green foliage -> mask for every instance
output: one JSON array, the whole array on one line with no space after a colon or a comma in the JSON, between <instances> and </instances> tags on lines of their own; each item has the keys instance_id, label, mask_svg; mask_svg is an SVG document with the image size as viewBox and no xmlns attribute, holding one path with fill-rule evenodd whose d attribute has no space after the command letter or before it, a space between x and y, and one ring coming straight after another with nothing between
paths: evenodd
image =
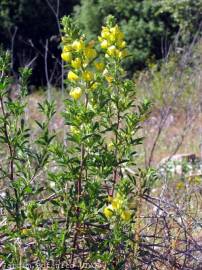
<instances>
[{"instance_id":1,"label":"green foliage","mask_svg":"<svg viewBox=\"0 0 202 270\"><path fill-rule=\"evenodd\" d=\"M125 34L129 47L131 57L127 61L128 69L132 68L145 66L145 62L152 57L158 58L162 56L162 44L169 42L165 46L169 45L175 36L179 29L183 31L184 35L189 31L193 36L197 30L198 30L202 8L202 4L200 0L193 1L189 0L179 1L165 1L167 0L157 1L146 0L138 1L123 1L119 0L105 1L101 0L97 1L91 0L82 0L80 6L75 7L75 18L80 24L82 28L88 36L95 38L98 33L99 29L103 22L105 17L109 14L115 15Z\"/></svg>"},{"instance_id":2,"label":"green foliage","mask_svg":"<svg viewBox=\"0 0 202 270\"><path fill-rule=\"evenodd\" d=\"M161 6L160 13L165 12L166 12L170 13L173 20L173 22L185 35L186 37L186 34L191 34L193 35L196 30L200 30L198 28L200 23L202 11L202 3L200 0L196 1L186 0L177 1L173 0L163 0L161 1L160 2Z\"/></svg>"},{"instance_id":3,"label":"green foliage","mask_svg":"<svg viewBox=\"0 0 202 270\"><path fill-rule=\"evenodd\" d=\"M14 240L18 237L22 237L22 229L26 221L27 215L27 204L29 204L31 197L40 193L43 189L39 182L34 184L35 178L40 171L45 166L48 161L49 155L48 150L53 137L48 131L48 124L53 113L52 105L47 103L44 105L40 105L41 109L48 105L48 110L43 110L46 119L43 125L41 123L41 131L35 141L31 143L30 138L30 131L25 121L24 116L26 105L25 97L27 93L27 81L31 73L31 70L27 68L23 68L20 70L19 85L19 94L17 98L11 98L9 91L10 84L12 83L12 78L10 75L10 55L1 51L0 60L0 102L1 106L0 123L0 142L2 151L1 156L1 163L0 172L2 184L5 188L5 196L0 195L0 204L7 216L8 220L8 227L7 229L8 237ZM9 249L4 251L4 260L9 262ZM6 247L16 250L15 244L14 246L10 241ZM13 225L16 229L14 234L12 229ZM16 257L13 262L19 264ZM18 256L18 251L15 255Z\"/></svg>"}]
</instances>

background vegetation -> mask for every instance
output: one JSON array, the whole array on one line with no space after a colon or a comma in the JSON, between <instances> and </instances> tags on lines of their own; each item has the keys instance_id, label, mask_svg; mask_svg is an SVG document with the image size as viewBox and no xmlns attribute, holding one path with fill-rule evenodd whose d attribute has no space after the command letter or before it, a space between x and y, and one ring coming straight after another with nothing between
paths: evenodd
<instances>
[{"instance_id":1,"label":"background vegetation","mask_svg":"<svg viewBox=\"0 0 202 270\"><path fill-rule=\"evenodd\" d=\"M127 68L129 73L146 66L148 61L161 58L167 54L169 46L175 38L177 33L181 33L179 47L192 39L194 34L199 30L202 11L202 7L201 0L183 0L179 1L171 0L162 0L154 1L150 0L132 1L127 0L123 1L117 0L108 1L102 0L83 0L79 1L62 0L58 1L54 0L37 1L23 0L18 0L12 1L0 0L0 17L1 21L0 32L0 42L6 48L12 50L14 71L16 71L17 67L31 62L33 70L31 83L35 85L47 84L44 65L45 59L46 42L48 41L48 52L49 56L47 67L50 74L55 69L55 73L54 83L58 83L57 79L60 68L60 64L55 68L55 58L59 63L60 47L59 49L60 36L59 32L58 21L63 15L72 13L83 31L91 38L95 38L97 35L105 17L109 14L114 14L125 33L131 56L127 62Z\"/></svg>"}]
</instances>

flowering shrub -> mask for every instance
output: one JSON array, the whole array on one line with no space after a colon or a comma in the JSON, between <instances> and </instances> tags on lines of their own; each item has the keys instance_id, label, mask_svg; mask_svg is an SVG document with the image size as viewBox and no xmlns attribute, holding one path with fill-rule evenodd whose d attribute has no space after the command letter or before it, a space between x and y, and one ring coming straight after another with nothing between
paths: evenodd
<instances>
[{"instance_id":1,"label":"flowering shrub","mask_svg":"<svg viewBox=\"0 0 202 270\"><path fill-rule=\"evenodd\" d=\"M26 85L30 70L25 68L21 70L19 99L11 98L7 89L10 83L9 72L9 54L2 54L0 64L1 70L0 93L1 110L0 125L0 142L3 150L0 171L4 192L0 197L0 203L5 212L5 217L2 221L1 232L2 244L0 248L2 262L7 267L11 264L20 269L26 269L25 264L43 265L54 261L53 269L65 269L84 269L87 262L90 266L86 269L126 269L126 265L136 267L136 258L139 254L136 216L138 209L137 198L147 190L152 182L151 177L146 177L144 173L136 169L135 158L137 154L135 147L142 142L142 138L138 137L137 132L148 113L149 102L145 101L141 104L136 104L135 87L134 83L126 78L126 74L122 67L122 63L127 55L126 44L123 33L115 23L113 17L109 17L106 25L102 29L98 41L90 40L79 32L76 26L69 17L64 17L62 21L63 28L62 49L61 55L67 69L66 82L69 93L65 102L65 109L63 113L65 123L68 127L65 144L50 131L50 122L55 112L54 103L46 101L38 106L44 116L41 121L35 122L40 130L35 141L29 141L30 132L24 120Z\"/></svg>"}]
</instances>

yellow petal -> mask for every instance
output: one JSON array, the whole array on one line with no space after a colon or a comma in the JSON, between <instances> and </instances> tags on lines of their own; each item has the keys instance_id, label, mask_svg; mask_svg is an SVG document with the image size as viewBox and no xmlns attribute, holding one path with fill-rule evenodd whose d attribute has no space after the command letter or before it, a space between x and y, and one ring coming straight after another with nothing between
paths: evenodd
<instances>
[{"instance_id":1,"label":"yellow petal","mask_svg":"<svg viewBox=\"0 0 202 270\"><path fill-rule=\"evenodd\" d=\"M117 45L120 49L122 49L126 47L126 41L119 41L118 40Z\"/></svg>"},{"instance_id":2,"label":"yellow petal","mask_svg":"<svg viewBox=\"0 0 202 270\"><path fill-rule=\"evenodd\" d=\"M121 213L121 218L125 221L129 221L131 218L131 212L128 210L126 210Z\"/></svg>"},{"instance_id":3,"label":"yellow petal","mask_svg":"<svg viewBox=\"0 0 202 270\"><path fill-rule=\"evenodd\" d=\"M102 49L107 49L109 45L109 44L107 40L103 40L100 45Z\"/></svg>"},{"instance_id":4,"label":"yellow petal","mask_svg":"<svg viewBox=\"0 0 202 270\"><path fill-rule=\"evenodd\" d=\"M103 212L104 214L107 218L111 218L113 215L113 211L110 206L108 206L104 208Z\"/></svg>"},{"instance_id":5,"label":"yellow petal","mask_svg":"<svg viewBox=\"0 0 202 270\"><path fill-rule=\"evenodd\" d=\"M92 59L96 57L97 55L97 54L96 50L89 47L84 50L84 54L87 59Z\"/></svg>"},{"instance_id":6,"label":"yellow petal","mask_svg":"<svg viewBox=\"0 0 202 270\"><path fill-rule=\"evenodd\" d=\"M79 52L83 50L84 46L84 42L81 40L76 40L72 43L72 47L75 51Z\"/></svg>"},{"instance_id":7,"label":"yellow petal","mask_svg":"<svg viewBox=\"0 0 202 270\"><path fill-rule=\"evenodd\" d=\"M111 56L116 56L117 50L115 46L113 45L111 46L107 49L107 54Z\"/></svg>"},{"instance_id":8,"label":"yellow petal","mask_svg":"<svg viewBox=\"0 0 202 270\"><path fill-rule=\"evenodd\" d=\"M101 33L102 38L107 39L110 37L110 31L108 27L103 27Z\"/></svg>"},{"instance_id":9,"label":"yellow petal","mask_svg":"<svg viewBox=\"0 0 202 270\"><path fill-rule=\"evenodd\" d=\"M69 45L65 45L63 48L63 51L66 52L70 52L72 49L72 45L71 44L67 44Z\"/></svg>"},{"instance_id":10,"label":"yellow petal","mask_svg":"<svg viewBox=\"0 0 202 270\"><path fill-rule=\"evenodd\" d=\"M121 208L123 204L123 201L121 199L115 198L112 200L112 205L113 209L117 210Z\"/></svg>"},{"instance_id":11,"label":"yellow petal","mask_svg":"<svg viewBox=\"0 0 202 270\"><path fill-rule=\"evenodd\" d=\"M64 52L61 54L61 58L66 62L71 62L72 58L72 56L71 52Z\"/></svg>"},{"instance_id":12,"label":"yellow petal","mask_svg":"<svg viewBox=\"0 0 202 270\"><path fill-rule=\"evenodd\" d=\"M79 79L78 75L71 71L69 71L67 77L70 81L75 81Z\"/></svg>"},{"instance_id":13,"label":"yellow petal","mask_svg":"<svg viewBox=\"0 0 202 270\"><path fill-rule=\"evenodd\" d=\"M124 38L124 34L120 29L117 24L116 26L111 28L110 31L114 36L116 40L120 40Z\"/></svg>"},{"instance_id":14,"label":"yellow petal","mask_svg":"<svg viewBox=\"0 0 202 270\"><path fill-rule=\"evenodd\" d=\"M82 63L80 58L76 58L76 59L71 61L71 64L73 68L77 69L81 68Z\"/></svg>"},{"instance_id":15,"label":"yellow petal","mask_svg":"<svg viewBox=\"0 0 202 270\"><path fill-rule=\"evenodd\" d=\"M82 78L86 81L92 81L94 77L93 73L90 71L84 71L82 75Z\"/></svg>"},{"instance_id":16,"label":"yellow petal","mask_svg":"<svg viewBox=\"0 0 202 270\"><path fill-rule=\"evenodd\" d=\"M73 88L70 92L70 96L74 99L76 100L80 98L82 94L82 89L79 87L75 87L77 88Z\"/></svg>"}]
</instances>

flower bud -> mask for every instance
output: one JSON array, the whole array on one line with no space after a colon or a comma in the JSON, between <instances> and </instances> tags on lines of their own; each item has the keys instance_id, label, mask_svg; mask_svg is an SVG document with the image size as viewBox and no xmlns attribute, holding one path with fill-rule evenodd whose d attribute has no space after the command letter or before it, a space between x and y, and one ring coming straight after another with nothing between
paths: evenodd
<instances>
[{"instance_id":1,"label":"flower bud","mask_svg":"<svg viewBox=\"0 0 202 270\"><path fill-rule=\"evenodd\" d=\"M122 207L123 203L123 200L115 197L112 201L112 208L116 210L118 210Z\"/></svg>"},{"instance_id":2,"label":"flower bud","mask_svg":"<svg viewBox=\"0 0 202 270\"><path fill-rule=\"evenodd\" d=\"M125 221L129 221L131 218L131 212L128 210L124 210L121 214L121 218Z\"/></svg>"},{"instance_id":3,"label":"flower bud","mask_svg":"<svg viewBox=\"0 0 202 270\"><path fill-rule=\"evenodd\" d=\"M81 67L82 63L80 58L76 58L76 59L71 61L71 66L76 69L82 68Z\"/></svg>"},{"instance_id":4,"label":"flower bud","mask_svg":"<svg viewBox=\"0 0 202 270\"><path fill-rule=\"evenodd\" d=\"M107 50L107 54L111 56L116 56L117 52L117 50L115 46L114 45L110 46Z\"/></svg>"},{"instance_id":5,"label":"flower bud","mask_svg":"<svg viewBox=\"0 0 202 270\"><path fill-rule=\"evenodd\" d=\"M72 48L77 52L79 52L83 50L84 46L84 44L82 40L75 40L72 44Z\"/></svg>"},{"instance_id":6,"label":"flower bud","mask_svg":"<svg viewBox=\"0 0 202 270\"><path fill-rule=\"evenodd\" d=\"M103 27L101 34L101 37L105 39L108 39L110 36L110 32L108 28L107 27Z\"/></svg>"},{"instance_id":7,"label":"flower bud","mask_svg":"<svg viewBox=\"0 0 202 270\"><path fill-rule=\"evenodd\" d=\"M75 87L77 88L73 88L70 92L70 96L74 99L76 100L80 98L82 94L82 89L79 87Z\"/></svg>"},{"instance_id":8,"label":"flower bud","mask_svg":"<svg viewBox=\"0 0 202 270\"><path fill-rule=\"evenodd\" d=\"M75 81L79 79L78 75L71 71L69 71L67 77L70 81Z\"/></svg>"},{"instance_id":9,"label":"flower bud","mask_svg":"<svg viewBox=\"0 0 202 270\"><path fill-rule=\"evenodd\" d=\"M117 44L118 48L122 49L126 47L126 41L118 41Z\"/></svg>"},{"instance_id":10,"label":"flower bud","mask_svg":"<svg viewBox=\"0 0 202 270\"><path fill-rule=\"evenodd\" d=\"M105 67L105 64L102 62L97 62L96 61L95 66L98 71L103 71Z\"/></svg>"},{"instance_id":11,"label":"flower bud","mask_svg":"<svg viewBox=\"0 0 202 270\"><path fill-rule=\"evenodd\" d=\"M97 54L96 50L89 47L85 49L84 52L85 57L90 60L96 57L97 55Z\"/></svg>"},{"instance_id":12,"label":"flower bud","mask_svg":"<svg viewBox=\"0 0 202 270\"><path fill-rule=\"evenodd\" d=\"M109 45L107 40L103 40L100 45L102 49L107 49Z\"/></svg>"},{"instance_id":13,"label":"flower bud","mask_svg":"<svg viewBox=\"0 0 202 270\"><path fill-rule=\"evenodd\" d=\"M63 48L63 51L65 52L69 52L73 49L72 48L71 44L67 44L69 45L65 45Z\"/></svg>"},{"instance_id":14,"label":"flower bud","mask_svg":"<svg viewBox=\"0 0 202 270\"><path fill-rule=\"evenodd\" d=\"M104 215L108 218L111 218L113 215L113 210L111 206L112 205L105 207L103 211Z\"/></svg>"},{"instance_id":15,"label":"flower bud","mask_svg":"<svg viewBox=\"0 0 202 270\"><path fill-rule=\"evenodd\" d=\"M72 58L72 56L71 52L64 52L61 54L61 58L66 62L71 62Z\"/></svg>"},{"instance_id":16,"label":"flower bud","mask_svg":"<svg viewBox=\"0 0 202 270\"><path fill-rule=\"evenodd\" d=\"M82 78L86 81L92 81L94 77L93 73L90 71L84 71L82 75Z\"/></svg>"}]
</instances>

